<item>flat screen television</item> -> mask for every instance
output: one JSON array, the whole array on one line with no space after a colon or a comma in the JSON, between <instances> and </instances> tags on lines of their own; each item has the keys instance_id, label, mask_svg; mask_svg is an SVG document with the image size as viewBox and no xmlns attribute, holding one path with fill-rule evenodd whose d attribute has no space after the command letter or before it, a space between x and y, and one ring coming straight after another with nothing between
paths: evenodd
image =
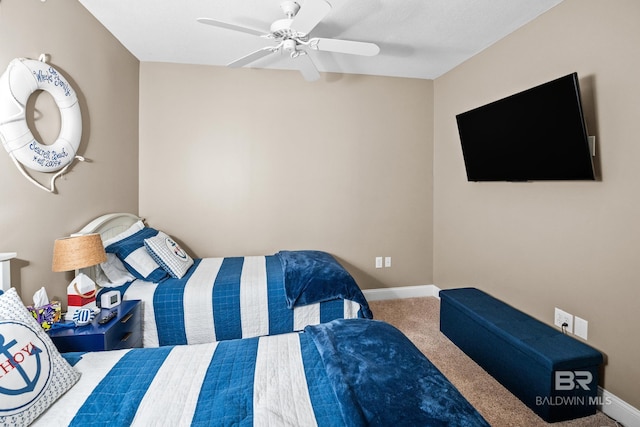
<instances>
[{"instance_id":1,"label":"flat screen television","mask_svg":"<svg viewBox=\"0 0 640 427\"><path fill-rule=\"evenodd\" d=\"M594 180L595 176L592 155L582 108L577 72L554 80L463 113L456 116L468 181L523 181L546 180Z\"/></svg>"}]
</instances>

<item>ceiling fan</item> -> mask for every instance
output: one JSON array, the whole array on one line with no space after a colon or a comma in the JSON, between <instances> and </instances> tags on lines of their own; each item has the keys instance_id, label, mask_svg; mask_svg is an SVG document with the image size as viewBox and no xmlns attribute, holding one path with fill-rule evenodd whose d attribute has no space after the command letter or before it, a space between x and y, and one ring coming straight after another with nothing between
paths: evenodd
<instances>
[{"instance_id":1,"label":"ceiling fan","mask_svg":"<svg viewBox=\"0 0 640 427\"><path fill-rule=\"evenodd\" d=\"M198 18L197 21L201 23L258 36L275 41L276 45L262 48L236 60L226 66L234 68L240 68L272 53L283 51L288 52L291 58L296 59L300 72L307 81L314 81L319 79L320 75L315 65L308 54L310 50L322 51L369 56L376 56L380 50L378 46L373 43L327 38L309 38L309 34L331 10L331 6L326 0L306 0L303 8L296 1L284 1L279 5L287 18L274 21L270 28L270 32L261 31L208 18Z\"/></svg>"}]
</instances>

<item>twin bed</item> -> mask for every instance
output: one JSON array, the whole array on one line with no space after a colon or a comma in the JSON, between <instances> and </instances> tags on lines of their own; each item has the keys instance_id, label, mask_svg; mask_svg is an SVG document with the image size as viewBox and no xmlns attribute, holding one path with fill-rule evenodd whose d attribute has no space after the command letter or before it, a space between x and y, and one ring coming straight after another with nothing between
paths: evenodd
<instances>
[{"instance_id":1,"label":"twin bed","mask_svg":"<svg viewBox=\"0 0 640 427\"><path fill-rule=\"evenodd\" d=\"M405 336L388 324L374 320L352 319L307 327L304 332L185 346L167 346L85 354L75 366L82 375L79 381L36 421L35 425L58 425L151 426L162 425L229 426L233 425L282 426L488 426L479 414Z\"/></svg>"},{"instance_id":2,"label":"twin bed","mask_svg":"<svg viewBox=\"0 0 640 427\"><path fill-rule=\"evenodd\" d=\"M103 287L101 291L120 290L123 300L132 299L143 301L143 347L183 344L197 344L230 339L272 335L303 330L305 326L322 323L341 318L373 318L366 299L350 274L328 253L317 251L281 251L274 255L237 257L192 259L172 238L161 231L147 226L136 216L128 214L111 214L95 219L76 234L100 233L109 258L99 269L86 272ZM165 251L169 245L173 250Z\"/></svg>"},{"instance_id":3,"label":"twin bed","mask_svg":"<svg viewBox=\"0 0 640 427\"><path fill-rule=\"evenodd\" d=\"M23 396L15 392L11 402L0 400L0 424L65 425L190 425L365 426L412 425L489 426L483 418L423 354L397 328L371 318L369 307L350 275L330 255L312 250L259 257L193 261L182 277L165 277L154 282L137 278L118 285L125 298L143 299L145 347L118 351L59 354L50 340L26 310L13 289L0 296L0 358L10 354L17 368L0 375L0 393L17 389L26 378L47 376ZM100 232L109 252L113 238L124 234L140 219L129 214L98 218L81 232ZM198 271L208 263L220 265L204 273ZM127 255L120 252L117 256L128 266ZM295 310L315 314L296 317ZM7 343L23 352L10 353ZM208 278L194 281L196 275ZM129 248L127 254L140 250ZM173 330L165 337L166 328Z\"/></svg>"}]
</instances>

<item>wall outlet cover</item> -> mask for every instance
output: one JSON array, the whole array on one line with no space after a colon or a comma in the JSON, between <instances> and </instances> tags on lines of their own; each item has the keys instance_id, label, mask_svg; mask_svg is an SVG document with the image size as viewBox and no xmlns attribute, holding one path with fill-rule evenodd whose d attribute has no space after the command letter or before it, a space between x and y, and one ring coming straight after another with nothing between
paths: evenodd
<instances>
[{"instance_id":1,"label":"wall outlet cover","mask_svg":"<svg viewBox=\"0 0 640 427\"><path fill-rule=\"evenodd\" d=\"M562 329L563 322L567 324L565 331L568 333L573 333L573 315L570 314L556 307L554 317L554 325Z\"/></svg>"}]
</instances>

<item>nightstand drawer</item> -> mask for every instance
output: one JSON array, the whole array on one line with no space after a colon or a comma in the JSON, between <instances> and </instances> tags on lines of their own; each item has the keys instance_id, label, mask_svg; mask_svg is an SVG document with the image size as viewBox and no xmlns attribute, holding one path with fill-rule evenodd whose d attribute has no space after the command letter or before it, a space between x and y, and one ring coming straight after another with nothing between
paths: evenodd
<instances>
[{"instance_id":1,"label":"nightstand drawer","mask_svg":"<svg viewBox=\"0 0 640 427\"><path fill-rule=\"evenodd\" d=\"M111 321L112 325L105 334L105 348L109 350L130 348L142 346L142 329L140 304L137 304L136 307L127 314Z\"/></svg>"},{"instance_id":2,"label":"nightstand drawer","mask_svg":"<svg viewBox=\"0 0 640 427\"><path fill-rule=\"evenodd\" d=\"M142 335L141 302L137 300L128 300L109 310L103 309L89 325L66 329L57 329L49 332L50 337L60 352L77 352L110 350L142 347ZM116 317L105 324L98 323L99 319L110 312L117 312Z\"/></svg>"}]
</instances>

